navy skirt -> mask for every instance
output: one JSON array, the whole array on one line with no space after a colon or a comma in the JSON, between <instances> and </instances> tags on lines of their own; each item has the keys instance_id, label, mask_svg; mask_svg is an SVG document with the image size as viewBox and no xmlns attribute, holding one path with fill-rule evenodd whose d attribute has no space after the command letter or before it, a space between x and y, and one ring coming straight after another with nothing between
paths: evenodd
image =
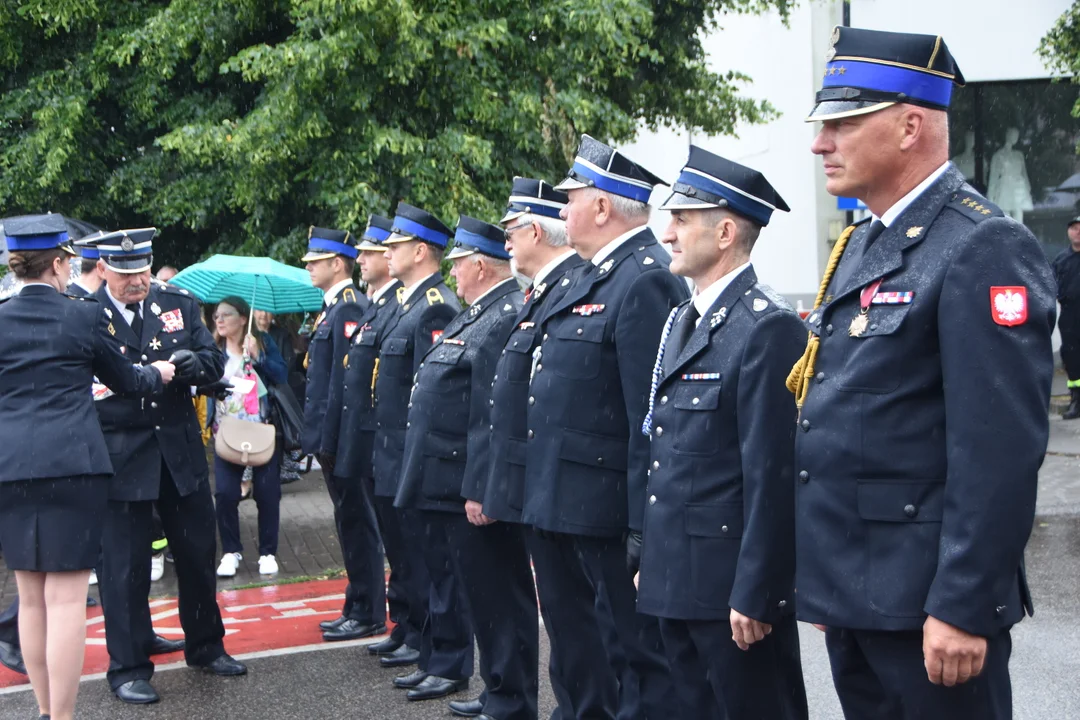
<instances>
[{"instance_id":1,"label":"navy skirt","mask_svg":"<svg viewBox=\"0 0 1080 720\"><path fill-rule=\"evenodd\" d=\"M92 569L97 564L108 505L109 476L102 475L0 482L0 540L6 565L11 570L43 572L60 572Z\"/></svg>"}]
</instances>

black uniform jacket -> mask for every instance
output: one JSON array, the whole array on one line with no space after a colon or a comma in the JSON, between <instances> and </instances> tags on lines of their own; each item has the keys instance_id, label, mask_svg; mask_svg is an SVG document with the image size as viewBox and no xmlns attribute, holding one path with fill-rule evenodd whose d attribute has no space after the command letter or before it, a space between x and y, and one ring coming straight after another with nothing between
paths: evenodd
<instances>
[{"instance_id":1,"label":"black uniform jacket","mask_svg":"<svg viewBox=\"0 0 1080 720\"><path fill-rule=\"evenodd\" d=\"M434 273L422 282L388 322L379 337L379 354L375 383L375 405L376 431L373 456L375 495L396 498L404 453L409 399L420 360L432 346L445 327L462 309L454 293L444 283L441 274Z\"/></svg>"},{"instance_id":2,"label":"black uniform jacket","mask_svg":"<svg viewBox=\"0 0 1080 720\"><path fill-rule=\"evenodd\" d=\"M383 294L366 308L352 337L344 366L340 431L335 475L346 478L373 478L372 459L375 431L374 393L373 380L375 364L378 357L380 333L396 314L398 308L397 291L403 284L394 279Z\"/></svg>"},{"instance_id":3,"label":"black uniform jacket","mask_svg":"<svg viewBox=\"0 0 1080 720\"><path fill-rule=\"evenodd\" d=\"M351 336L358 328L369 302L351 283L341 289L317 318L311 336L307 358L307 380L305 396L304 427L301 442L305 453L333 456L337 455L345 368L344 360L349 348Z\"/></svg>"},{"instance_id":4,"label":"black uniform jacket","mask_svg":"<svg viewBox=\"0 0 1080 720\"><path fill-rule=\"evenodd\" d=\"M971 633L990 635L1020 620L1031 607L1021 561L1033 522L1038 474L1048 441L1048 405L1053 365L1051 335L1055 317L1054 280L1036 237L965 184L961 174L951 166L886 229L866 251L843 287L829 286L822 308L808 316L808 328L822 339L795 441L798 618L830 626L874 630L919 629L928 614ZM867 329L855 338L848 333L865 294L868 302ZM854 233L837 272L855 257L867 233L865 225ZM876 294L862 291L881 278Z\"/></svg>"},{"instance_id":5,"label":"black uniform jacket","mask_svg":"<svg viewBox=\"0 0 1080 720\"><path fill-rule=\"evenodd\" d=\"M122 350L132 362L148 364L158 360L168 360L179 349L193 350L198 361L195 378L174 379L160 395L145 399L115 395L95 402L115 472L110 487L110 499L122 501L152 500L158 497L162 459L166 464L181 497L193 492L209 477L206 455L192 399L191 383L202 385L220 380L224 370L224 357L203 322L199 305L187 290L152 282L148 295L142 304L142 334L138 338L109 298L104 283L95 295L115 331Z\"/></svg>"},{"instance_id":6,"label":"black uniform jacket","mask_svg":"<svg viewBox=\"0 0 1080 720\"><path fill-rule=\"evenodd\" d=\"M497 520L520 523L525 480L527 409L532 354L540 342L539 321L545 307L558 301L568 288L570 272L584 262L580 256L571 254L555 267L543 281L534 287L510 329L496 367L491 393L491 435L488 480L475 486L475 496L467 493L466 498L482 503L485 515Z\"/></svg>"},{"instance_id":7,"label":"black uniform jacket","mask_svg":"<svg viewBox=\"0 0 1080 720\"><path fill-rule=\"evenodd\" d=\"M786 376L806 345L806 332L799 317L784 300L759 283L751 266L732 279L679 350L671 341L687 329L686 304L679 309L665 351L655 396L652 420L650 476L646 504L638 602L638 611L661 617L692 620L727 620L730 608L768 624L794 612L794 512L793 463L796 405L785 385Z\"/></svg>"},{"instance_id":8,"label":"black uniform jacket","mask_svg":"<svg viewBox=\"0 0 1080 720\"><path fill-rule=\"evenodd\" d=\"M114 471L93 404L91 388L95 374L124 395L160 393L162 389L161 375L154 369L137 367L123 354L109 330L110 322L101 305L93 298L65 296L49 286L31 284L0 304L0 436L0 482L86 475L109 475Z\"/></svg>"},{"instance_id":9,"label":"black uniform jacket","mask_svg":"<svg viewBox=\"0 0 1080 720\"><path fill-rule=\"evenodd\" d=\"M662 328L672 307L688 297L686 282L668 272L669 256L645 226L598 265L583 264L565 295L545 310L541 331L543 335L530 387L535 403L528 405L527 455L523 521L545 530L595 536L615 536L641 527L649 458L648 440L639 431L646 413L652 369Z\"/></svg>"},{"instance_id":10,"label":"black uniform jacket","mask_svg":"<svg viewBox=\"0 0 1080 720\"><path fill-rule=\"evenodd\" d=\"M515 280L509 279L492 288L487 294L462 312L448 324L439 340L422 358L409 405L403 467L395 505L408 508L464 512L463 495L477 495L475 488L481 478L486 479L491 455L490 402L495 365L502 348L500 340L511 328L524 300Z\"/></svg>"}]
</instances>

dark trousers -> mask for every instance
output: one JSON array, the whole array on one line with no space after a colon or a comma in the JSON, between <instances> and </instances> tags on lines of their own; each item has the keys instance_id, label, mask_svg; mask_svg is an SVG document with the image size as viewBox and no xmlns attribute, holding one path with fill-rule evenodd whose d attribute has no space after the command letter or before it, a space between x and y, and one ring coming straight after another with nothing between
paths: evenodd
<instances>
[{"instance_id":1,"label":"dark trousers","mask_svg":"<svg viewBox=\"0 0 1080 720\"><path fill-rule=\"evenodd\" d=\"M742 652L732 639L729 620L683 620L659 619L660 628L675 687L684 716L698 720L808 720L808 711L800 659L798 629L794 614L774 625L771 634Z\"/></svg>"},{"instance_id":2,"label":"dark trousers","mask_svg":"<svg viewBox=\"0 0 1080 720\"><path fill-rule=\"evenodd\" d=\"M342 612L343 616L367 624L380 624L386 621L386 595L382 548L373 507L365 485L358 479L343 478L335 475L335 460L334 456L320 455L319 460L328 492L333 503L335 524L348 580Z\"/></svg>"},{"instance_id":3,"label":"dark trousers","mask_svg":"<svg viewBox=\"0 0 1080 720\"><path fill-rule=\"evenodd\" d=\"M97 568L110 662L107 678L113 689L128 681L152 678L154 666L148 655L154 636L148 604L152 526L152 501L110 501L103 536L101 566ZM179 617L185 636L185 658L189 664L200 665L210 663L225 652L223 645L224 629L216 599L216 546L214 508L208 481L204 482L191 494L181 497L163 461L157 507L173 554L178 582Z\"/></svg>"},{"instance_id":4,"label":"dark trousers","mask_svg":"<svg viewBox=\"0 0 1080 720\"><path fill-rule=\"evenodd\" d=\"M1011 652L1011 637L1008 629L988 639L988 649L983 671L979 676L952 688L932 684L927 677L922 650L922 630L895 632L853 630L829 628L825 634L835 686L846 718L850 720L869 718L876 720L1007 720L1012 718L1012 697L1008 665Z\"/></svg>"},{"instance_id":5,"label":"dark trousers","mask_svg":"<svg viewBox=\"0 0 1080 720\"><path fill-rule=\"evenodd\" d=\"M422 528L421 551L430 581L427 608L427 623L421 650L420 669L432 675L453 680L459 680L471 677L474 669L473 633L463 589L454 569L447 526L454 518L446 512L406 510L406 519L415 528Z\"/></svg>"},{"instance_id":6,"label":"dark trousers","mask_svg":"<svg viewBox=\"0 0 1080 720\"><path fill-rule=\"evenodd\" d=\"M1080 310L1070 311L1067 306L1063 306L1058 322L1058 327L1061 337L1061 344L1060 353L1066 375L1070 381L1080 381Z\"/></svg>"},{"instance_id":7,"label":"dark trousers","mask_svg":"<svg viewBox=\"0 0 1080 720\"><path fill-rule=\"evenodd\" d=\"M483 712L499 720L537 720L539 631L537 602L523 528L519 525L499 522L481 527L471 525L465 515L447 513L445 522L455 571L463 587L480 657L480 671L487 689Z\"/></svg>"},{"instance_id":8,"label":"dark trousers","mask_svg":"<svg viewBox=\"0 0 1080 720\"><path fill-rule=\"evenodd\" d=\"M283 452L278 446L267 465L252 468L252 495L258 510L258 556L277 555L279 533L281 486L279 470ZM218 528L221 538L223 553L242 553L243 548L239 529L238 507L241 497L241 485L245 467L223 460L215 455L214 462L215 490L214 494Z\"/></svg>"},{"instance_id":9,"label":"dark trousers","mask_svg":"<svg viewBox=\"0 0 1080 720\"><path fill-rule=\"evenodd\" d=\"M12 602L0 615L0 642L4 642L9 644L16 648L20 648L20 643L18 625L18 614L19 606L18 595Z\"/></svg>"},{"instance_id":10,"label":"dark trousers","mask_svg":"<svg viewBox=\"0 0 1080 720\"><path fill-rule=\"evenodd\" d=\"M402 511L393 506L394 498L374 496L374 479L364 481L371 492L374 509L390 572L386 593L390 619L395 625L391 634L394 640L402 642L414 649L420 649L425 622L428 585L427 572L418 547L410 547L406 542L402 522Z\"/></svg>"}]
</instances>

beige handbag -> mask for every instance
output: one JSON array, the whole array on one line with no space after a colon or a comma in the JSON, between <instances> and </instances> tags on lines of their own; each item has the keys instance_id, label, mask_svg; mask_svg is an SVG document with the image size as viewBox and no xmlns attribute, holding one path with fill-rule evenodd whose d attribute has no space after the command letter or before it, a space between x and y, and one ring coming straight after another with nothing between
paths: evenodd
<instances>
[{"instance_id":1,"label":"beige handbag","mask_svg":"<svg viewBox=\"0 0 1080 720\"><path fill-rule=\"evenodd\" d=\"M218 457L233 464L255 467L266 465L272 457L275 450L275 427L271 424L244 420L234 417L224 417L220 421L215 439L215 452Z\"/></svg>"}]
</instances>

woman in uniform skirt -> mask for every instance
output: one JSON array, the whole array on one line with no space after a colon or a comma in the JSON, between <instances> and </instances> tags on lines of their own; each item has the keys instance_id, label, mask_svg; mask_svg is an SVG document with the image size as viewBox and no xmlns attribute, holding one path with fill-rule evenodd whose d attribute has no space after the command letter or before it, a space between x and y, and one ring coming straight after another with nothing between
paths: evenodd
<instances>
[{"instance_id":1,"label":"woman in uniform skirt","mask_svg":"<svg viewBox=\"0 0 1080 720\"><path fill-rule=\"evenodd\" d=\"M7 566L15 572L20 599L19 630L24 659L42 717L58 720L71 720L84 656L86 596L90 571L97 561L107 503L108 479L112 473L108 450L93 404L92 386L95 375L103 384L96 391L147 395L160 392L175 370L170 363L158 362L151 367L136 366L120 352L109 311L95 301L62 295L70 275L68 240L62 215L13 217L4 221L10 269L23 285L18 295L0 303L0 474L0 537Z\"/></svg>"}]
</instances>

